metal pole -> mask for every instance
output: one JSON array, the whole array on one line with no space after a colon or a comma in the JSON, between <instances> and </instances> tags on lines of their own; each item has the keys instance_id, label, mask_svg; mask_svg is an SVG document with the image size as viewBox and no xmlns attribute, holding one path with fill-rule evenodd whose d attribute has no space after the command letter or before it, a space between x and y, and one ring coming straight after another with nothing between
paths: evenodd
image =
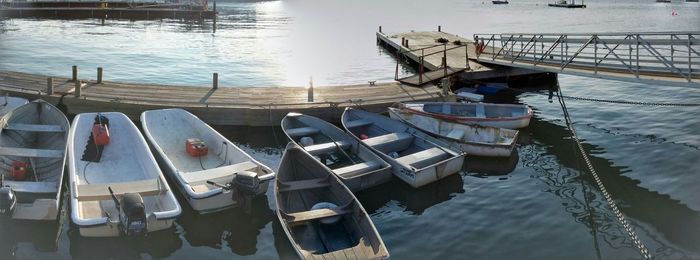
<instances>
[{"instance_id":1,"label":"metal pole","mask_svg":"<svg viewBox=\"0 0 700 260\"><path fill-rule=\"evenodd\" d=\"M636 65L637 69L636 70L637 78L639 78L639 44L640 46L639 39L639 34L637 34L637 38L636 55Z\"/></svg>"},{"instance_id":2,"label":"metal pole","mask_svg":"<svg viewBox=\"0 0 700 260\"><path fill-rule=\"evenodd\" d=\"M397 51L396 58L396 65L395 76L395 80L398 80L398 76L399 62L400 56L399 56L400 54L399 53L401 52Z\"/></svg>"},{"instance_id":3,"label":"metal pole","mask_svg":"<svg viewBox=\"0 0 700 260\"><path fill-rule=\"evenodd\" d=\"M424 67L423 68L424 62L424 49L421 49L421 57L419 59L420 63L419 74L419 84L422 84L422 78Z\"/></svg>"},{"instance_id":4,"label":"metal pole","mask_svg":"<svg viewBox=\"0 0 700 260\"><path fill-rule=\"evenodd\" d=\"M692 71L691 60L692 62L691 53L692 52L691 45L691 41L692 35L690 34L688 34L688 82L691 82L692 80Z\"/></svg>"},{"instance_id":5,"label":"metal pole","mask_svg":"<svg viewBox=\"0 0 700 260\"><path fill-rule=\"evenodd\" d=\"M597 45L597 41L598 39L596 35L592 36L595 37L594 40L594 74L597 74L598 68L597 49L598 51Z\"/></svg>"}]
</instances>

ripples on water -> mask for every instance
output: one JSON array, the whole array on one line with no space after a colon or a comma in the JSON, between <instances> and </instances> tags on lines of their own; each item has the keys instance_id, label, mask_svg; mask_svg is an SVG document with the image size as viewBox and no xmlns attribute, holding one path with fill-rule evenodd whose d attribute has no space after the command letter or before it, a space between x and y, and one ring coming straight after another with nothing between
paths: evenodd
<instances>
[{"instance_id":1,"label":"ripples on water","mask_svg":"<svg viewBox=\"0 0 700 260\"><path fill-rule=\"evenodd\" d=\"M395 61L374 43L374 32L379 24L387 31L432 30L439 24L447 31L463 35L481 32L564 32L697 30L700 23L700 6L696 3L655 4L650 1L587 1L588 9L572 10L544 7L545 1L513 1L507 6L495 6L477 1L338 1L288 1L218 3L221 13L218 31L212 35L210 24L169 21L108 21L104 27L96 20L61 21L21 19L0 21L0 69L67 76L73 63L81 66L81 77L93 77L94 67L104 66L107 80L196 85L208 85L211 72L219 72L223 86L307 85L311 76L315 85L363 83L369 80L392 80ZM530 127L521 131L517 154L505 159L469 158L462 173L417 190L396 181L357 194L373 220L395 259L627 259L640 257L623 228L618 223L575 150L558 103L548 103L545 96L531 93L512 97L510 101L528 104L536 110ZM569 100L567 105L584 146L606 186L642 240L658 259L700 259L700 198L697 194L700 181L700 109L647 107L606 104ZM237 209L199 217L184 203L182 216L171 230L152 234L146 239L82 239L65 214L60 224L0 223L0 258L79 258L83 259L176 258L291 258L295 255L275 216L272 195L254 200L251 216ZM700 102L700 90L601 80L561 75L559 80L565 95L627 100L694 103ZM262 162L274 167L279 163L284 135L276 128L221 127L217 128ZM403 74L411 73L411 68L403 67ZM674 8L680 16L670 15Z\"/></svg>"}]
</instances>

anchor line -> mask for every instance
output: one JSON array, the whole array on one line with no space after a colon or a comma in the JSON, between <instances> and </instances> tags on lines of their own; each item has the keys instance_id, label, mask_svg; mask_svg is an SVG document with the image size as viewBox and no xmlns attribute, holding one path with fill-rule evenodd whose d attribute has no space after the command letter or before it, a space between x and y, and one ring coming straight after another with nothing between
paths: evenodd
<instances>
[{"instance_id":1,"label":"anchor line","mask_svg":"<svg viewBox=\"0 0 700 260\"><path fill-rule=\"evenodd\" d=\"M572 135L571 137L574 141L586 165L594 180L609 206L615 215L619 223L623 226L631 240L642 256L646 259L652 259L652 256L647 248L640 239L639 239L634 230L627 220L622 212L621 212L612 198L611 194L608 192L593 166L578 137L567 109L564 99L565 97L562 93L561 88L557 85L557 97L564 113L566 123Z\"/></svg>"}]
</instances>

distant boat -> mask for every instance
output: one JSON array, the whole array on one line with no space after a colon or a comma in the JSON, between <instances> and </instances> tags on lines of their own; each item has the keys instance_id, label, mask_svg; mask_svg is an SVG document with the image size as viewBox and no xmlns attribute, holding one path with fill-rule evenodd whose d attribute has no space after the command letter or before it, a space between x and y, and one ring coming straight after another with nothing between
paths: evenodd
<instances>
[{"instance_id":1,"label":"distant boat","mask_svg":"<svg viewBox=\"0 0 700 260\"><path fill-rule=\"evenodd\" d=\"M5 215L13 219L28 220L55 220L58 216L61 197L60 192L62 185L70 123L62 112L52 105L42 100L36 100L18 107L0 118L0 158L6 166L7 174L3 173L0 182L0 216Z\"/></svg>"},{"instance_id":2,"label":"distant boat","mask_svg":"<svg viewBox=\"0 0 700 260\"><path fill-rule=\"evenodd\" d=\"M514 151L519 132L518 130L470 125L455 123L434 118L429 116L407 112L397 108L389 107L389 113L390 117L407 123L423 131L439 137L445 141L454 143L460 147L462 151L470 155L497 157L509 157Z\"/></svg>"},{"instance_id":3,"label":"distant boat","mask_svg":"<svg viewBox=\"0 0 700 260\"><path fill-rule=\"evenodd\" d=\"M671 3L671 0L656 0L657 3Z\"/></svg>"},{"instance_id":4,"label":"distant boat","mask_svg":"<svg viewBox=\"0 0 700 260\"><path fill-rule=\"evenodd\" d=\"M699 2L699 0L686 0L686 2Z\"/></svg>"},{"instance_id":5,"label":"distant boat","mask_svg":"<svg viewBox=\"0 0 700 260\"><path fill-rule=\"evenodd\" d=\"M553 7L572 8L586 8L586 5L584 4L577 4L576 5L575 0L571 0L571 3L567 2L567 0L561 0L556 3L552 3L548 4L548 6Z\"/></svg>"},{"instance_id":6,"label":"distant boat","mask_svg":"<svg viewBox=\"0 0 700 260\"><path fill-rule=\"evenodd\" d=\"M282 227L298 256L303 259L383 259L389 257L389 253L382 239L370 218L361 204L353 194L330 170L294 143L290 142L287 146L280 164L274 188L276 211Z\"/></svg>"},{"instance_id":7,"label":"distant boat","mask_svg":"<svg viewBox=\"0 0 700 260\"><path fill-rule=\"evenodd\" d=\"M509 104L475 103L432 102L425 102L423 103L402 103L400 108L408 112L418 114L429 116L446 121L465 124L487 126L501 128L515 129L527 127L534 112L527 105Z\"/></svg>"},{"instance_id":8,"label":"distant boat","mask_svg":"<svg viewBox=\"0 0 700 260\"><path fill-rule=\"evenodd\" d=\"M509 4L509 2L507 0L503 1L499 0L495 0L491 2L494 4Z\"/></svg>"},{"instance_id":9,"label":"distant boat","mask_svg":"<svg viewBox=\"0 0 700 260\"><path fill-rule=\"evenodd\" d=\"M392 172L399 178L415 188L429 184L456 173L461 169L466 155L457 148L453 148L450 144L433 137L405 123L380 115L356 109L346 108L341 119L344 128L352 135L359 140L392 166Z\"/></svg>"},{"instance_id":10,"label":"distant boat","mask_svg":"<svg viewBox=\"0 0 700 260\"><path fill-rule=\"evenodd\" d=\"M155 157L160 161L163 166L164 171L178 187L193 209L201 213L210 213L233 207L247 207L252 197L264 194L275 175L274 171L254 159L225 137L194 115L182 109L177 108L145 111L140 115L144 134L153 148ZM188 145L193 142L198 142L205 148L200 148L205 154L194 153Z\"/></svg>"},{"instance_id":11,"label":"distant boat","mask_svg":"<svg viewBox=\"0 0 700 260\"><path fill-rule=\"evenodd\" d=\"M296 113L288 113L281 122L282 129L291 141L301 146L308 153L318 159L338 176L344 184L353 191L360 191L389 181L392 177L391 166L368 148L341 129L323 120L312 116ZM313 143L304 146L304 141Z\"/></svg>"},{"instance_id":12,"label":"distant boat","mask_svg":"<svg viewBox=\"0 0 700 260\"><path fill-rule=\"evenodd\" d=\"M74 119L69 136L69 185L71 196L70 214L73 223L78 227L80 234L85 237L105 237L143 235L151 232L170 228L181 213L181 207L165 179L144 138L134 124L125 114L115 112L105 113L85 113L77 115Z\"/></svg>"}]
</instances>

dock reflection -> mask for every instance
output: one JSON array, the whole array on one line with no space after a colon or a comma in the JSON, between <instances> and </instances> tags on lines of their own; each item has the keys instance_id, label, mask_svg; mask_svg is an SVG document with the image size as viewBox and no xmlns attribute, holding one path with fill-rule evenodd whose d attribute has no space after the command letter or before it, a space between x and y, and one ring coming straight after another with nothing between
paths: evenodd
<instances>
[{"instance_id":1,"label":"dock reflection","mask_svg":"<svg viewBox=\"0 0 700 260\"><path fill-rule=\"evenodd\" d=\"M619 223L610 209L581 158L567 128L534 117L530 127L534 145L520 147L521 160L524 166L535 169L539 174L538 178L550 187L547 191L561 198L566 211L572 215L576 221L588 227L591 231L596 249L601 241L608 243L612 248L626 247L636 250L623 227ZM655 192L639 186L639 182L622 174L630 170L623 166L615 166L611 160L594 156L602 153L602 147L584 143L584 148L599 176L622 212L633 222L643 222L643 226L633 226L637 233L641 235L656 257L688 257L683 251L665 243L664 239L689 251L700 252L700 214L666 195ZM661 233L663 238L654 237L655 232ZM653 230L644 230L650 226ZM535 151L542 148L545 151ZM654 205L653 209L648 205Z\"/></svg>"}]
</instances>

